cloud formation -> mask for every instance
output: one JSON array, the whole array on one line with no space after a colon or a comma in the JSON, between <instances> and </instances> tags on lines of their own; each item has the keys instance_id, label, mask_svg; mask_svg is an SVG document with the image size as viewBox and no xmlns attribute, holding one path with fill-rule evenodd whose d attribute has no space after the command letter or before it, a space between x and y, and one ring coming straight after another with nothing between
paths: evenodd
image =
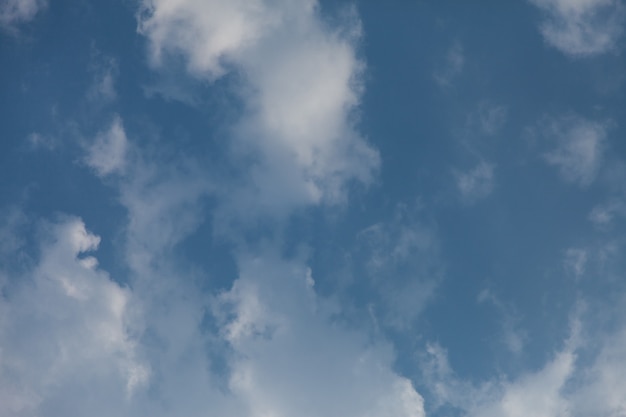
<instances>
[{"instance_id":1,"label":"cloud formation","mask_svg":"<svg viewBox=\"0 0 626 417\"><path fill-rule=\"evenodd\" d=\"M245 186L238 193L229 188L230 205L228 211L250 212L253 204L255 211L279 213L304 204L344 201L346 187L352 180L368 183L379 162L378 153L366 144L355 129L356 114L361 92L361 80L364 64L357 56L355 46L360 34L359 22L354 13L347 14L341 27L333 28L322 22L316 1L245 2L145 0L139 23L139 30L149 41L152 61L156 67L167 65L167 60L182 56L191 76L214 81L232 70L239 74L246 85L241 94L245 107L245 112L234 131L232 146L233 159L240 161L255 160L249 171Z\"/></svg>"},{"instance_id":2,"label":"cloud formation","mask_svg":"<svg viewBox=\"0 0 626 417\"><path fill-rule=\"evenodd\" d=\"M568 116L558 119L554 119L547 125L544 131L545 136L556 143L556 148L544 154L545 161L549 164L557 167L561 176L565 181L577 184L582 187L587 187L594 181L599 171L605 150L608 127L608 123L602 123L575 116Z\"/></svg>"},{"instance_id":3,"label":"cloud formation","mask_svg":"<svg viewBox=\"0 0 626 417\"><path fill-rule=\"evenodd\" d=\"M14 31L16 26L29 21L33 19L37 13L47 7L47 0L4 0L0 5L0 28L11 31Z\"/></svg>"},{"instance_id":4,"label":"cloud formation","mask_svg":"<svg viewBox=\"0 0 626 417\"><path fill-rule=\"evenodd\" d=\"M592 56L608 52L614 49L623 32L624 16L624 8L622 2L618 0L529 0L544 12L544 20L541 25L540 29L546 43L568 55L578 57Z\"/></svg>"},{"instance_id":5,"label":"cloud formation","mask_svg":"<svg viewBox=\"0 0 626 417\"><path fill-rule=\"evenodd\" d=\"M17 280L13 279L3 287L3 295L0 299L0 343L2 350L0 357L0 414L8 416L49 415L108 414L124 404L138 388L147 382L150 372L149 367L139 359L136 349L137 340L133 323L128 320L132 305L132 293L111 280L106 272L99 269L96 258L87 254L97 249L100 239L87 231L83 222L75 217L65 217L54 223L45 225L40 260ZM85 394L86 387L99 393L88 401L75 400L77 395Z\"/></svg>"},{"instance_id":6,"label":"cloud formation","mask_svg":"<svg viewBox=\"0 0 626 417\"><path fill-rule=\"evenodd\" d=\"M626 329L623 324L612 330L599 330L598 323L573 317L570 324L570 334L561 344L561 348L552 353L539 369L523 371L514 376L502 375L477 383L459 378L448 363L447 353L440 345L432 344L427 346L423 369L423 373L428 389L432 392L436 409L444 405L452 406L466 416L509 417L533 416L546 417L560 416L583 417L591 415L606 416L623 416L626 412L626 402L622 394L626 384L626 378L620 370L626 365ZM624 314L618 311L616 319L621 320ZM604 310L603 314L614 314Z\"/></svg>"},{"instance_id":7,"label":"cloud formation","mask_svg":"<svg viewBox=\"0 0 626 417\"><path fill-rule=\"evenodd\" d=\"M94 169L98 176L102 177L116 173L120 174L123 173L126 167L126 158L128 145L126 135L121 118L117 114L113 119L109 128L105 131L99 133L93 142L87 146L87 153L85 157L85 161L87 165Z\"/></svg>"},{"instance_id":8,"label":"cloud formation","mask_svg":"<svg viewBox=\"0 0 626 417\"><path fill-rule=\"evenodd\" d=\"M456 184L463 200L467 202L472 203L487 196L492 192L494 185L494 165L483 161L474 168L466 172L456 173Z\"/></svg>"}]
</instances>

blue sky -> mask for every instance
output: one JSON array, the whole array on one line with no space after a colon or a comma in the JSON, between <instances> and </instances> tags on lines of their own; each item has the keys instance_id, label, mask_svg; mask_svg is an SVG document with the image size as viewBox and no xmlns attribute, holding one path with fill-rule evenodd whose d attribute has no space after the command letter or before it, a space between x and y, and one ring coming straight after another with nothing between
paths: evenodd
<instances>
[{"instance_id":1,"label":"blue sky","mask_svg":"<svg viewBox=\"0 0 626 417\"><path fill-rule=\"evenodd\" d=\"M619 0L553 0L458 2L339 0L117 0L113 1L1 0L0 15L0 415L7 416L428 417L543 417L626 416L626 227L626 148L623 143L626 4Z\"/></svg>"}]
</instances>

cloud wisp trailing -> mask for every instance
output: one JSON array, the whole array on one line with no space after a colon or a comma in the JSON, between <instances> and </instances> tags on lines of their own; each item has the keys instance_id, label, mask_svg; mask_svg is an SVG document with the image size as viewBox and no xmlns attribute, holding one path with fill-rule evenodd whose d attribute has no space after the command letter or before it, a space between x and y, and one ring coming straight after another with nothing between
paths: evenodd
<instances>
[{"instance_id":1,"label":"cloud wisp trailing","mask_svg":"<svg viewBox=\"0 0 626 417\"><path fill-rule=\"evenodd\" d=\"M577 57L587 57L602 54L612 51L622 36L625 15L623 3L618 0L579 0L575 1L563 0L529 0L545 14L540 30L547 44L570 56Z\"/></svg>"}]
</instances>

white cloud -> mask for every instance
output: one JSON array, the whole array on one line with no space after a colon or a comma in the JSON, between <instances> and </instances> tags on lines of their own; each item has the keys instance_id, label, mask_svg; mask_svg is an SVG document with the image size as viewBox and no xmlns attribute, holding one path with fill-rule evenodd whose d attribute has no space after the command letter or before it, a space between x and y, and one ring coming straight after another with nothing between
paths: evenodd
<instances>
[{"instance_id":1,"label":"white cloud","mask_svg":"<svg viewBox=\"0 0 626 417\"><path fill-rule=\"evenodd\" d=\"M546 42L566 54L572 56L590 56L605 53L615 48L616 44L623 34L624 10L621 0L529 0L545 13L544 21L541 25L541 32Z\"/></svg>"},{"instance_id":2,"label":"white cloud","mask_svg":"<svg viewBox=\"0 0 626 417\"><path fill-rule=\"evenodd\" d=\"M525 375L512 382L505 382L501 388L502 392L495 401L479 405L470 412L470 416L493 417L521 417L530 416L543 417L564 416L570 413L568 403L561 395L561 391L574 370L575 355L567 350L559 353L539 371Z\"/></svg>"},{"instance_id":3,"label":"white cloud","mask_svg":"<svg viewBox=\"0 0 626 417\"><path fill-rule=\"evenodd\" d=\"M456 173L456 185L464 201L471 203L486 197L492 192L494 185L494 165L483 161L474 168L466 172Z\"/></svg>"},{"instance_id":4,"label":"white cloud","mask_svg":"<svg viewBox=\"0 0 626 417\"><path fill-rule=\"evenodd\" d=\"M447 405L456 408L469 417L514 417L531 416L546 417L563 416L574 417L601 416L626 416L626 399L623 394L626 388L626 376L623 371L626 366L626 330L623 311L616 307L617 317L609 313L611 319L617 319L620 324L607 330L593 319L586 321L579 319L583 308L570 321L570 332L561 349L553 353L542 366L521 372L514 376L500 375L477 384L458 377L451 368L447 359L447 352L438 345L427 345L422 367L425 382L435 399L434 409Z\"/></svg>"},{"instance_id":5,"label":"white cloud","mask_svg":"<svg viewBox=\"0 0 626 417\"><path fill-rule=\"evenodd\" d=\"M92 144L88 145L87 154L85 158L87 165L94 169L98 175L102 177L116 173L123 173L126 167L127 139L122 120L119 116L115 116L110 126L106 131L99 133Z\"/></svg>"},{"instance_id":6,"label":"white cloud","mask_svg":"<svg viewBox=\"0 0 626 417\"><path fill-rule=\"evenodd\" d=\"M626 375L623 371L626 367L626 329L623 329L603 340L603 346L591 365L585 372L579 387L572 396L572 409L577 410L573 415L582 417L589 415L613 416L620 417L626 415L626 398L624 394L626 390Z\"/></svg>"},{"instance_id":7,"label":"white cloud","mask_svg":"<svg viewBox=\"0 0 626 417\"><path fill-rule=\"evenodd\" d=\"M284 416L365 416L374 417L392 416L424 417L423 400L408 380L393 373L390 368L393 359L389 346L366 343L364 335L348 330L339 324L329 325L329 313L319 301L310 284L310 272L298 262L282 260L270 254L266 254L262 257L243 257L239 263L242 274L230 290L219 297L219 309L227 319L223 327L225 336L233 347L239 359L234 362L229 384L232 390L240 396L247 408L246 415L253 417L269 415Z\"/></svg>"},{"instance_id":8,"label":"white cloud","mask_svg":"<svg viewBox=\"0 0 626 417\"><path fill-rule=\"evenodd\" d=\"M359 36L359 25L354 13L345 19L344 27L332 28L321 20L316 1L291 2L286 0L245 2L145 0L138 28L150 41L152 62L157 66L167 64L167 59L183 55L191 75L213 81L233 68L247 84L240 91L246 110L239 123L232 143L233 157L238 163L246 165L253 161L246 184L238 190L228 187L228 197L231 202L225 213L238 212L242 218L252 212L279 213L304 204L343 201L346 185L353 180L368 183L379 162L378 154L359 136L354 127L354 113L359 103L361 89L360 80L364 65L357 57L354 45Z\"/></svg>"},{"instance_id":9,"label":"white cloud","mask_svg":"<svg viewBox=\"0 0 626 417\"><path fill-rule=\"evenodd\" d=\"M89 414L94 415L108 415L123 404L149 378L149 368L137 357L135 337L127 319L131 306L132 294L111 280L107 274L98 268L96 258L86 254L97 249L100 239L87 231L81 219L69 217L47 226L41 248L41 256L36 265L23 276L4 287L0 303L0 414L8 416ZM90 401L70 399L83 393L86 385L99 394Z\"/></svg>"},{"instance_id":10,"label":"white cloud","mask_svg":"<svg viewBox=\"0 0 626 417\"><path fill-rule=\"evenodd\" d=\"M47 7L47 0L5 0L0 3L0 28L2 28L10 31L14 31L16 25L27 22L33 19L37 13Z\"/></svg>"},{"instance_id":11,"label":"white cloud","mask_svg":"<svg viewBox=\"0 0 626 417\"><path fill-rule=\"evenodd\" d=\"M544 135L557 143L556 148L544 154L545 162L558 168L560 175L565 181L577 184L582 187L587 187L594 181L601 165L606 146L606 140L608 127L607 123L594 122L580 117L568 116L553 121L545 129Z\"/></svg>"},{"instance_id":12,"label":"white cloud","mask_svg":"<svg viewBox=\"0 0 626 417\"><path fill-rule=\"evenodd\" d=\"M127 287L118 285L100 268L93 253L101 239L87 231L81 220L71 217L48 226L40 257L29 278L20 280L19 286L3 288L0 304L0 414L11 416L39 415L43 417L90 415L148 416L201 415L259 417L269 415L325 417L424 417L423 401L409 380L392 371L393 353L389 344L373 341L363 332L347 328L332 318L336 308L315 293L312 273L301 260L284 260L269 248L238 257L239 277L229 290L216 295L198 290L199 280L207 278L182 268L172 249L192 232L202 217L199 200L207 190L193 183L197 173L187 175L177 169L149 164L137 159L124 175L115 177L129 218L123 246L130 274ZM213 366L220 360L226 364L219 372ZM214 320L215 328L206 325L205 320Z\"/></svg>"}]
</instances>

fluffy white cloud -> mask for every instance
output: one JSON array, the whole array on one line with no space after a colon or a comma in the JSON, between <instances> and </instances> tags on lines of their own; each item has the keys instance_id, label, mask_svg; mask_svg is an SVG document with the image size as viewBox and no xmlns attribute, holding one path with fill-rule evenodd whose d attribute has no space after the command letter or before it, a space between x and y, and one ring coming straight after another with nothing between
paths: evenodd
<instances>
[{"instance_id":1,"label":"fluffy white cloud","mask_svg":"<svg viewBox=\"0 0 626 417\"><path fill-rule=\"evenodd\" d=\"M466 172L456 173L456 181L457 187L464 201L471 203L487 196L492 192L494 185L494 165L483 161L474 168Z\"/></svg>"},{"instance_id":2,"label":"fluffy white cloud","mask_svg":"<svg viewBox=\"0 0 626 417\"><path fill-rule=\"evenodd\" d=\"M54 415L109 415L120 409L149 378L150 370L138 357L136 350L137 339L128 318L131 313L131 293L111 280L107 274L98 268L96 258L87 254L97 248L100 239L87 231L81 219L70 217L45 227L40 259L34 267L18 279L5 284L0 302L0 414L7 416ZM86 394L91 396L89 401L74 399Z\"/></svg>"},{"instance_id":3,"label":"fluffy white cloud","mask_svg":"<svg viewBox=\"0 0 626 417\"><path fill-rule=\"evenodd\" d=\"M363 416L374 417L392 416L424 417L423 400L408 380L393 373L390 368L393 357L389 346L368 344L363 334L349 330L339 323L329 324L330 310L316 297L311 271L294 261L287 262L270 254L261 257L244 257L240 262L241 275L230 290L219 297L220 311L227 319L223 327L224 336L231 344L237 355L229 382L231 389L241 397L247 407L247 415L256 417L267 416Z\"/></svg>"},{"instance_id":4,"label":"fluffy white cloud","mask_svg":"<svg viewBox=\"0 0 626 417\"><path fill-rule=\"evenodd\" d=\"M47 0L5 0L0 3L0 27L9 30L14 30L15 25L32 20L39 11L47 7Z\"/></svg>"},{"instance_id":5,"label":"fluffy white cloud","mask_svg":"<svg viewBox=\"0 0 626 417\"><path fill-rule=\"evenodd\" d=\"M589 186L595 179L602 162L603 156L606 146L608 124L597 122L574 116L568 116L551 122L544 131L545 136L556 142L557 147L543 155L548 164L558 167L561 176L565 181L575 183L583 187Z\"/></svg>"},{"instance_id":6,"label":"fluffy white cloud","mask_svg":"<svg viewBox=\"0 0 626 417\"><path fill-rule=\"evenodd\" d=\"M357 57L354 45L360 34L359 23L353 13L346 17L343 27L331 28L320 18L317 2L284 0L248 2L145 0L138 29L149 39L152 61L157 65L167 65L167 59L182 55L188 64L189 72L196 77L214 80L233 68L247 84L240 91L246 108L233 139L233 158L244 165L250 165L247 183L236 192L231 185L227 194L232 203L224 212L238 211L241 216L251 212L280 213L303 204L343 201L345 186L352 180L368 183L379 160L377 152L370 148L355 130L354 122L361 91L360 80L364 65Z\"/></svg>"},{"instance_id":7,"label":"fluffy white cloud","mask_svg":"<svg viewBox=\"0 0 626 417\"><path fill-rule=\"evenodd\" d=\"M541 32L546 42L566 54L573 56L589 56L604 53L613 49L623 33L624 11L622 2L618 0L529 0L535 5L545 12L545 21L541 25Z\"/></svg>"},{"instance_id":8,"label":"fluffy white cloud","mask_svg":"<svg viewBox=\"0 0 626 417\"><path fill-rule=\"evenodd\" d=\"M97 259L89 254L99 246L100 238L88 232L80 219L70 217L48 226L39 261L27 278L4 283L0 307L0 411L7 417L37 415L45 417L89 415L150 416L200 416L208 414L219 416L313 416L424 417L423 401L409 380L392 371L393 351L385 342L373 342L364 333L333 320L337 306L316 295L312 273L301 260L284 260L270 248L238 257L239 276L230 289L216 295L199 290L199 276L182 267L173 248L191 233L202 217L199 200L207 190L191 181L196 174L186 174L177 169L155 168L137 159L125 174L115 178L129 219L123 245L129 268L128 287L120 286L98 267ZM12 245L5 250L14 252L20 245Z\"/></svg>"},{"instance_id":9,"label":"fluffy white cloud","mask_svg":"<svg viewBox=\"0 0 626 417\"><path fill-rule=\"evenodd\" d=\"M98 134L93 143L88 145L87 154L84 161L101 177L116 173L123 173L126 167L127 139L122 120L119 116L115 116L108 130L102 132Z\"/></svg>"}]
</instances>

